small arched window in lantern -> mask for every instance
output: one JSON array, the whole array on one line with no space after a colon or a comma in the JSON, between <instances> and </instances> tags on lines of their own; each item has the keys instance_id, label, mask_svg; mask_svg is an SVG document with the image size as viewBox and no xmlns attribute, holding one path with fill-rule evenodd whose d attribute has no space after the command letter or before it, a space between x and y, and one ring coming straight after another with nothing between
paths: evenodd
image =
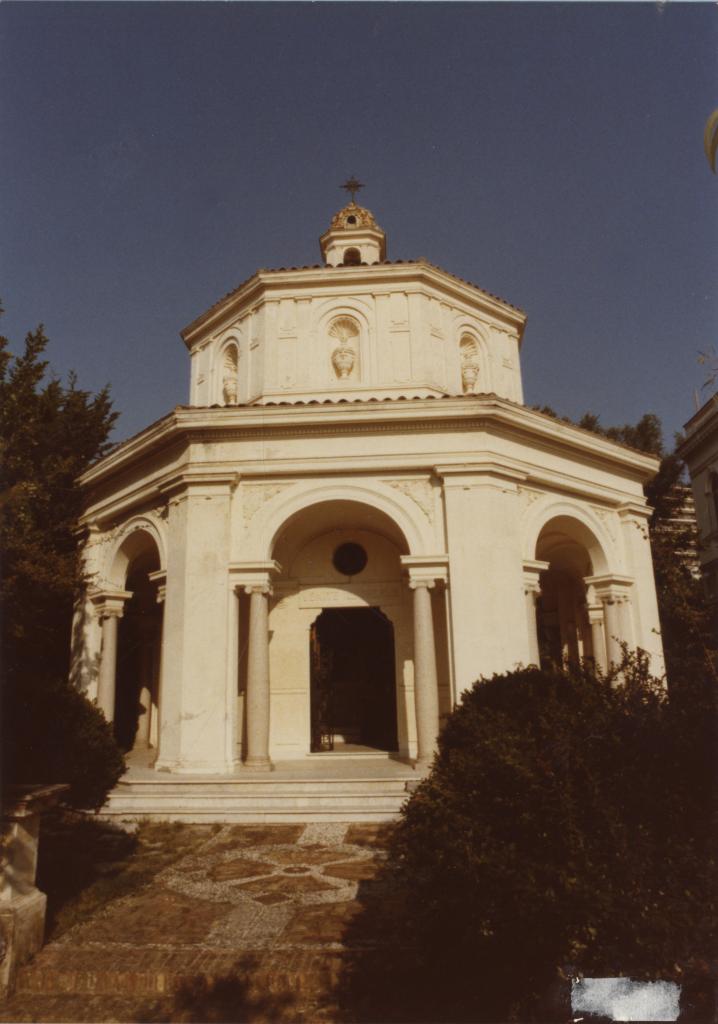
<instances>
[{"instance_id":1,"label":"small arched window in lantern","mask_svg":"<svg viewBox=\"0 0 718 1024\"><path fill-rule=\"evenodd\" d=\"M345 250L344 255L343 264L346 266L355 266L361 264L361 254L358 248L353 247Z\"/></svg>"},{"instance_id":2,"label":"small arched window in lantern","mask_svg":"<svg viewBox=\"0 0 718 1024\"><path fill-rule=\"evenodd\" d=\"M225 405L236 405L238 402L238 352L236 344L230 344L225 348L222 359L222 400Z\"/></svg>"},{"instance_id":3,"label":"small arched window in lantern","mask_svg":"<svg viewBox=\"0 0 718 1024\"><path fill-rule=\"evenodd\" d=\"M479 347L475 338L468 334L463 334L459 343L461 367L461 379L463 394L475 393L480 370L479 353Z\"/></svg>"}]
</instances>

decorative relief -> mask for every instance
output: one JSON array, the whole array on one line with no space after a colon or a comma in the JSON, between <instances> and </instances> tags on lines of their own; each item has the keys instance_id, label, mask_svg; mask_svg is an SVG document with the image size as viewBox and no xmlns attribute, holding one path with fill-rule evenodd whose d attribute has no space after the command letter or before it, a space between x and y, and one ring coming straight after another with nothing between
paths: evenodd
<instances>
[{"instance_id":1,"label":"decorative relief","mask_svg":"<svg viewBox=\"0 0 718 1024\"><path fill-rule=\"evenodd\" d=\"M616 542L616 526L614 513L600 507L592 506L593 510L599 518L612 541Z\"/></svg>"},{"instance_id":2,"label":"decorative relief","mask_svg":"<svg viewBox=\"0 0 718 1024\"><path fill-rule=\"evenodd\" d=\"M479 355L479 347L477 341L470 335L466 334L461 337L459 345L461 362L461 375L462 389L465 394L475 393L480 370Z\"/></svg>"},{"instance_id":3,"label":"decorative relief","mask_svg":"<svg viewBox=\"0 0 718 1024\"><path fill-rule=\"evenodd\" d=\"M169 508L167 503L163 503L150 509L148 514L159 520L166 521L168 517Z\"/></svg>"},{"instance_id":4,"label":"decorative relief","mask_svg":"<svg viewBox=\"0 0 718 1024\"><path fill-rule=\"evenodd\" d=\"M389 485L405 494L408 497L419 507L426 516L430 523L433 522L434 506L434 493L431 484L426 480L393 480L388 481Z\"/></svg>"},{"instance_id":5,"label":"decorative relief","mask_svg":"<svg viewBox=\"0 0 718 1024\"><path fill-rule=\"evenodd\" d=\"M371 211L356 204L353 200L333 216L329 230L355 229L358 228L373 228L377 230L378 226Z\"/></svg>"},{"instance_id":6,"label":"decorative relief","mask_svg":"<svg viewBox=\"0 0 718 1024\"><path fill-rule=\"evenodd\" d=\"M236 405L238 400L238 353L236 345L229 345L225 350L223 355L222 372L222 399L225 405Z\"/></svg>"},{"instance_id":7,"label":"decorative relief","mask_svg":"<svg viewBox=\"0 0 718 1024\"><path fill-rule=\"evenodd\" d=\"M517 488L518 493L524 509L528 509L532 504L542 496L542 493L519 485Z\"/></svg>"},{"instance_id":8,"label":"decorative relief","mask_svg":"<svg viewBox=\"0 0 718 1024\"><path fill-rule=\"evenodd\" d=\"M356 364L356 340L359 336L359 327L355 320L347 316L339 316L331 324L328 332L331 337L339 341L339 345L334 349L331 355L331 361L338 379L345 379L351 376Z\"/></svg>"},{"instance_id":9,"label":"decorative relief","mask_svg":"<svg viewBox=\"0 0 718 1024\"><path fill-rule=\"evenodd\" d=\"M242 497L243 517L245 524L249 523L258 510L275 496L291 485L284 483L278 484L243 484L242 489Z\"/></svg>"}]
</instances>

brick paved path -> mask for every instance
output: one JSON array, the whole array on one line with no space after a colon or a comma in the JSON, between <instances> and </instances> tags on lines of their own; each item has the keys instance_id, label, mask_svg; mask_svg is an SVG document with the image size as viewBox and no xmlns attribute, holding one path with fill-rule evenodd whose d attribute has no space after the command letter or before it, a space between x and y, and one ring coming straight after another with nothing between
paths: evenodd
<instances>
[{"instance_id":1,"label":"brick paved path","mask_svg":"<svg viewBox=\"0 0 718 1024\"><path fill-rule=\"evenodd\" d=\"M50 942L20 974L14 998L0 1008L0 1021L329 1021L337 1018L332 994L347 956L346 930L359 911L358 888L371 882L382 861L385 826L351 824L227 825L157 876L142 891L109 903L104 910Z\"/></svg>"}]
</instances>

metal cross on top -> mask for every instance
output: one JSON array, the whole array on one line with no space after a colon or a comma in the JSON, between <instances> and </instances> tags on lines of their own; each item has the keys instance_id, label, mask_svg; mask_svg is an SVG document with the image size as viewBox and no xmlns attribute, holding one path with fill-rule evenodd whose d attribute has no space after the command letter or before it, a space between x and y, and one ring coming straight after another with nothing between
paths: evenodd
<instances>
[{"instance_id":1,"label":"metal cross on top","mask_svg":"<svg viewBox=\"0 0 718 1024\"><path fill-rule=\"evenodd\" d=\"M355 193L365 186L353 176L342 185L340 187L347 191L351 196L351 201L355 202Z\"/></svg>"}]
</instances>

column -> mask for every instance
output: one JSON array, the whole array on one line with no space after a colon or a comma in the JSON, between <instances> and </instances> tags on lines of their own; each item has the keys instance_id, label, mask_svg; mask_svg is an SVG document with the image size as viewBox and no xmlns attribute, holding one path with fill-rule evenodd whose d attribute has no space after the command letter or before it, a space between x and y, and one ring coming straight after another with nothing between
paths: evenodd
<instances>
[{"instance_id":1,"label":"column","mask_svg":"<svg viewBox=\"0 0 718 1024\"><path fill-rule=\"evenodd\" d=\"M621 638L631 649L634 648L630 597L625 594L620 596L618 603L619 634Z\"/></svg>"},{"instance_id":2,"label":"column","mask_svg":"<svg viewBox=\"0 0 718 1024\"><path fill-rule=\"evenodd\" d=\"M122 609L104 609L102 613L102 643L97 698L97 705L109 723L114 720L115 701L118 624L119 619L122 615Z\"/></svg>"},{"instance_id":3,"label":"column","mask_svg":"<svg viewBox=\"0 0 718 1024\"><path fill-rule=\"evenodd\" d=\"M245 591L250 597L246 698L247 734L247 752L245 766L268 771L271 767L269 756L269 731L270 717L268 603L270 588L268 584L245 586Z\"/></svg>"},{"instance_id":4,"label":"column","mask_svg":"<svg viewBox=\"0 0 718 1024\"><path fill-rule=\"evenodd\" d=\"M539 666L540 664L540 654L538 634L537 613L536 603L540 592L540 587L537 582L533 583L524 582L524 586L529 644L529 653L530 659L529 664Z\"/></svg>"},{"instance_id":5,"label":"column","mask_svg":"<svg viewBox=\"0 0 718 1024\"><path fill-rule=\"evenodd\" d=\"M163 570L160 574L151 574L150 578L157 583L156 601L158 606L158 614L157 633L153 655L153 675L155 682L153 697L153 713L151 717L149 743L157 752L159 748L162 692L163 686L162 678L164 633L164 605L166 593L166 574Z\"/></svg>"},{"instance_id":6,"label":"column","mask_svg":"<svg viewBox=\"0 0 718 1024\"><path fill-rule=\"evenodd\" d=\"M417 729L417 755L416 768L424 768L430 765L437 747L439 724L438 688L433 621L430 590L434 585L434 580L411 580L409 585L414 594L414 682Z\"/></svg>"},{"instance_id":7,"label":"column","mask_svg":"<svg viewBox=\"0 0 718 1024\"><path fill-rule=\"evenodd\" d=\"M621 644L621 638L617 597L611 593L602 597L604 612L605 637L608 667L619 664L622 658Z\"/></svg>"},{"instance_id":8,"label":"column","mask_svg":"<svg viewBox=\"0 0 718 1024\"><path fill-rule=\"evenodd\" d=\"M524 578L524 589L529 652L529 664L540 666L540 652L538 632L537 609L537 600L541 593L540 580L540 573L549 570L550 562L531 560L523 562Z\"/></svg>"},{"instance_id":9,"label":"column","mask_svg":"<svg viewBox=\"0 0 718 1024\"><path fill-rule=\"evenodd\" d=\"M596 668L603 673L607 672L606 652L605 643L603 613L602 605L588 605L588 615L591 632L593 658Z\"/></svg>"},{"instance_id":10,"label":"column","mask_svg":"<svg viewBox=\"0 0 718 1024\"><path fill-rule=\"evenodd\" d=\"M154 660L153 644L155 623L142 620L140 627L141 642L140 661L140 672L139 703L141 711L139 716L135 742L142 745L149 746L152 714L152 692Z\"/></svg>"},{"instance_id":11,"label":"column","mask_svg":"<svg viewBox=\"0 0 718 1024\"><path fill-rule=\"evenodd\" d=\"M621 663L623 655L620 643L625 642L630 646L632 642L629 614L631 609L621 607L621 603L628 599L628 591L633 583L632 578L611 573L583 579L593 598L589 600L589 607L593 601L600 602L603 612L605 651L605 671L610 671L612 667ZM596 641L594 637L594 650L596 650ZM594 604L594 611L598 610Z\"/></svg>"}]
</instances>

